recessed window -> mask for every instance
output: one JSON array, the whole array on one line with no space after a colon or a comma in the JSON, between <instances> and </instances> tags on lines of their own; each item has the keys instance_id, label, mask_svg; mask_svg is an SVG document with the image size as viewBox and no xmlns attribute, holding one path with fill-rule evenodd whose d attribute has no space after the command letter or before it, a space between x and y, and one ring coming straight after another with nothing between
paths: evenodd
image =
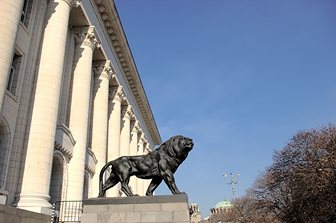
<instances>
[{"instance_id":1,"label":"recessed window","mask_svg":"<svg viewBox=\"0 0 336 223\"><path fill-rule=\"evenodd\" d=\"M24 3L22 10L21 17L21 21L27 28L28 26L29 20L31 12L32 6L32 2L34 1L30 0L25 0Z\"/></svg>"},{"instance_id":2,"label":"recessed window","mask_svg":"<svg viewBox=\"0 0 336 223\"><path fill-rule=\"evenodd\" d=\"M16 95L16 93L18 81L20 71L20 67L22 56L15 53L13 59L11 66L9 77L7 84L7 90L13 94L14 95Z\"/></svg>"}]
</instances>

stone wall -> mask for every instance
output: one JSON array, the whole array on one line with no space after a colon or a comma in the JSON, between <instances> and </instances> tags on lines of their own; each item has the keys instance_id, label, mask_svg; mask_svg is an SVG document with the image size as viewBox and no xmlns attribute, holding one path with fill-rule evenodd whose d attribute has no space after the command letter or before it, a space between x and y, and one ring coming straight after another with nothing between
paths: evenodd
<instances>
[{"instance_id":1,"label":"stone wall","mask_svg":"<svg viewBox=\"0 0 336 223\"><path fill-rule=\"evenodd\" d=\"M50 223L51 221L51 216L43 214L33 212L13 207L5 205L0 205L0 222L3 223Z\"/></svg>"},{"instance_id":2,"label":"stone wall","mask_svg":"<svg viewBox=\"0 0 336 223\"><path fill-rule=\"evenodd\" d=\"M190 223L188 199L186 195L172 195L170 196L156 196L150 197L140 196L116 198L97 198L84 201L84 212L81 219L81 223L104 223L108 222L111 223L131 223L129 222L139 223Z\"/></svg>"}]
</instances>

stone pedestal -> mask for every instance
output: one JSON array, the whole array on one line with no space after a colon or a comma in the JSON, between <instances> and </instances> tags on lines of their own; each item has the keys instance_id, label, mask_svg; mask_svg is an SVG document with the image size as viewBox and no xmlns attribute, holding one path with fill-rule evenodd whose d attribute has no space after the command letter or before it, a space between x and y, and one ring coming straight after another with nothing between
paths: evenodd
<instances>
[{"instance_id":1,"label":"stone pedestal","mask_svg":"<svg viewBox=\"0 0 336 223\"><path fill-rule=\"evenodd\" d=\"M84 208L82 217L81 218L81 223L132 223L186 223L190 223L188 199L187 195L169 195L167 196L153 196L149 197L143 196L109 198L97 198L86 200L83 203Z\"/></svg>"}]
</instances>

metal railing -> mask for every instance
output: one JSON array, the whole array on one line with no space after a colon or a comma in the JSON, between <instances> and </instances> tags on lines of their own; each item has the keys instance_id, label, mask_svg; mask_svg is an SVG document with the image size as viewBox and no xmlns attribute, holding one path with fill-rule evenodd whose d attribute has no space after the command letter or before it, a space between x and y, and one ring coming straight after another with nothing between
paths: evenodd
<instances>
[{"instance_id":1,"label":"metal railing","mask_svg":"<svg viewBox=\"0 0 336 223\"><path fill-rule=\"evenodd\" d=\"M61 223L76 222L80 222L81 215L83 211L83 205L82 201L57 201L57 202L53 204L52 214L51 219L51 223Z\"/></svg>"}]
</instances>

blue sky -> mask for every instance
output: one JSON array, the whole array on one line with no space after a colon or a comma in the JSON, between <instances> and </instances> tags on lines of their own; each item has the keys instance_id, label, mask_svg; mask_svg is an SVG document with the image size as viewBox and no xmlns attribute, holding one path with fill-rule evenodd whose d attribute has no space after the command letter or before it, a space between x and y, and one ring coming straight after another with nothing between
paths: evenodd
<instances>
[{"instance_id":1,"label":"blue sky","mask_svg":"<svg viewBox=\"0 0 336 223\"><path fill-rule=\"evenodd\" d=\"M194 149L175 175L179 189L188 193L190 202L197 202L200 206L203 217L207 216L210 209L219 201L232 198L231 187L225 183L224 173L241 172L241 177L237 187L237 196L243 195L261 172L272 163L272 155L274 151L282 148L297 131L319 127L336 121L336 1L330 0L202 0L115 0L127 37L161 135L164 141L173 135L182 134L193 138L195 142ZM171 194L164 183L156 190L157 194Z\"/></svg>"}]
</instances>

